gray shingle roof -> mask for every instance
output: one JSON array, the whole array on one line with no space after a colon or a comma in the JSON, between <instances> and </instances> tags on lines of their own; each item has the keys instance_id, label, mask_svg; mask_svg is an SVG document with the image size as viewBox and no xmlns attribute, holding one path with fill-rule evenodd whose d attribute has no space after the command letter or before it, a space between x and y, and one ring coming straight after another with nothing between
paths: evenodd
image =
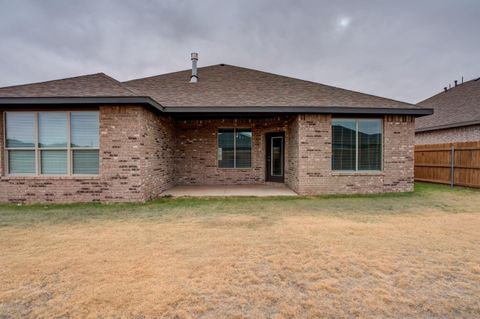
<instances>
[{"instance_id":1,"label":"gray shingle roof","mask_svg":"<svg viewBox=\"0 0 480 319\"><path fill-rule=\"evenodd\" d=\"M0 88L0 97L113 97L136 96L137 94L126 88L118 81L110 77L103 73L94 74L56 80Z\"/></svg>"},{"instance_id":2,"label":"gray shingle roof","mask_svg":"<svg viewBox=\"0 0 480 319\"><path fill-rule=\"evenodd\" d=\"M189 107L201 106L205 107L212 106L235 107L248 106L319 106L389 108L417 108L411 104L334 87L321 84L235 66L221 64L206 67L198 68L199 82L194 84L189 82L191 70L186 70L178 72L122 82L125 86L142 94L151 97L164 106Z\"/></svg>"},{"instance_id":3,"label":"gray shingle roof","mask_svg":"<svg viewBox=\"0 0 480 319\"><path fill-rule=\"evenodd\" d=\"M471 80L450 89L446 92L439 93L417 104L422 107L434 109L434 114L429 116L418 118L416 122L416 127L417 131L430 130L451 127L456 127L480 123L480 77L479 79Z\"/></svg>"},{"instance_id":4,"label":"gray shingle roof","mask_svg":"<svg viewBox=\"0 0 480 319\"><path fill-rule=\"evenodd\" d=\"M161 75L128 81L122 83L102 73L88 75L37 83L0 88L0 104L10 105L53 104L66 104L71 103L80 104L127 103L147 104L163 112L176 113L248 113L252 112L263 113L307 113L410 114L419 116L432 113L429 110L407 103L312 82L240 67L221 64L199 68L199 83L189 83L191 70L187 70Z\"/></svg>"}]
</instances>

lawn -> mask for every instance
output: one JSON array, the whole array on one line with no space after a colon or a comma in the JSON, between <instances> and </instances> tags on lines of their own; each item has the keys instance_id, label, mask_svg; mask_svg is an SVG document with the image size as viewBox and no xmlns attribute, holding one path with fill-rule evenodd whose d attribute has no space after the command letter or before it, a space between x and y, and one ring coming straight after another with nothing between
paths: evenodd
<instances>
[{"instance_id":1,"label":"lawn","mask_svg":"<svg viewBox=\"0 0 480 319\"><path fill-rule=\"evenodd\" d=\"M223 318L400 317L439 318L480 317L480 191L417 183L415 193L359 196L260 198L162 199L144 204L33 205L29 206L0 205L0 318L6 317L179 318Z\"/></svg>"}]
</instances>

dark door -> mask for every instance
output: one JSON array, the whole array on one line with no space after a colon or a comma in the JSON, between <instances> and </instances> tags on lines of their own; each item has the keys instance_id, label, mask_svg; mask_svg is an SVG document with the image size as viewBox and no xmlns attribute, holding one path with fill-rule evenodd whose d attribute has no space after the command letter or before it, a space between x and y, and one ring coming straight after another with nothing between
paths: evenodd
<instances>
[{"instance_id":1,"label":"dark door","mask_svg":"<svg viewBox=\"0 0 480 319\"><path fill-rule=\"evenodd\" d=\"M274 133L266 133L266 180L272 182L284 182L284 136L285 136L284 132L278 132Z\"/></svg>"}]
</instances>

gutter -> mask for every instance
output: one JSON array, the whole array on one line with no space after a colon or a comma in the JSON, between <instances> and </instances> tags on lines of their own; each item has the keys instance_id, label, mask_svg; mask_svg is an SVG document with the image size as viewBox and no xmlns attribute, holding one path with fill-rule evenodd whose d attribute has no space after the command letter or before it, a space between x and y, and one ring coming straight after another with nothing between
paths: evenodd
<instances>
[{"instance_id":1,"label":"gutter","mask_svg":"<svg viewBox=\"0 0 480 319\"><path fill-rule=\"evenodd\" d=\"M427 108L382 108L362 107L318 106L297 106L273 106L251 107L203 107L165 107L165 113L178 114L198 113L207 114L215 114L222 113L226 114L239 113L259 113L257 114L268 113L299 114L299 113L322 114L380 114L403 115L410 115L423 116L433 114L433 109Z\"/></svg>"}]
</instances>

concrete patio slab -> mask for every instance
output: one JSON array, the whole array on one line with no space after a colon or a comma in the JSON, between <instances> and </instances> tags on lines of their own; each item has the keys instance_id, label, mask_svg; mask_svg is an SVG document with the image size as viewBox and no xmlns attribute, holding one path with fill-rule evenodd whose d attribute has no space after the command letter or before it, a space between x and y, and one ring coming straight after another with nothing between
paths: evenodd
<instances>
[{"instance_id":1,"label":"concrete patio slab","mask_svg":"<svg viewBox=\"0 0 480 319\"><path fill-rule=\"evenodd\" d=\"M277 185L268 185L263 184L259 185L197 185L199 186L186 185L174 186L173 188L169 189L162 194L175 197L210 197L221 196L219 197L228 196L255 196L259 197L272 196L297 196L296 193L285 185L281 184Z\"/></svg>"}]
</instances>

